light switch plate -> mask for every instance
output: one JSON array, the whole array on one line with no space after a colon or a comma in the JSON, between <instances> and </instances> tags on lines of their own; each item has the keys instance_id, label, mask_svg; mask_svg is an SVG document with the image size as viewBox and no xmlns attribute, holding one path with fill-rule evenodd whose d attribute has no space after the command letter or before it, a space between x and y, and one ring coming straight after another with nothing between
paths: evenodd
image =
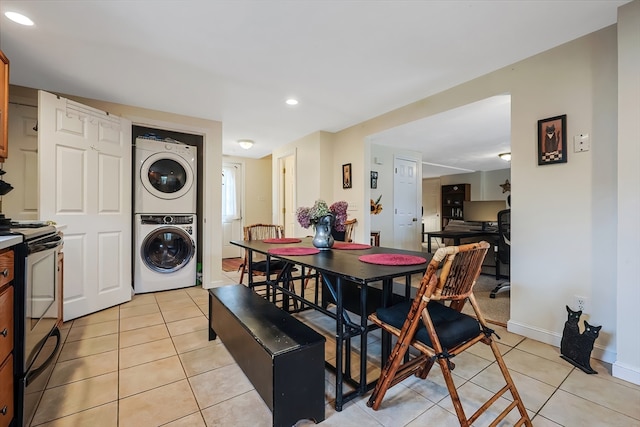
<instances>
[{"instance_id":1,"label":"light switch plate","mask_svg":"<svg viewBox=\"0 0 640 427\"><path fill-rule=\"evenodd\" d=\"M582 152L589 151L590 149L590 139L589 134L582 134L574 136L574 152Z\"/></svg>"}]
</instances>

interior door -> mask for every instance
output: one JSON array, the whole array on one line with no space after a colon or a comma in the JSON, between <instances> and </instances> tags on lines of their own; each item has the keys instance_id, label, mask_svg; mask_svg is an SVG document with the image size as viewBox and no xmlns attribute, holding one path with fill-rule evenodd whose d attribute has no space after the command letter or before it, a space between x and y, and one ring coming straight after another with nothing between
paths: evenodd
<instances>
[{"instance_id":1,"label":"interior door","mask_svg":"<svg viewBox=\"0 0 640 427\"><path fill-rule=\"evenodd\" d=\"M440 178L422 179L422 195L423 219L424 231L439 231L441 226L440 210L441 184ZM422 240L426 242L423 235Z\"/></svg>"},{"instance_id":2,"label":"interior door","mask_svg":"<svg viewBox=\"0 0 640 427\"><path fill-rule=\"evenodd\" d=\"M38 131L38 148L40 161L39 196L40 220L52 220L67 227L63 230L65 259L64 280L64 321L69 320L131 300L131 283L131 122L101 111L39 90Z\"/></svg>"},{"instance_id":3,"label":"interior door","mask_svg":"<svg viewBox=\"0 0 640 427\"><path fill-rule=\"evenodd\" d=\"M12 191L2 197L2 211L6 217L16 220L38 220L38 160L37 117L38 111L37 107L10 103L9 108L9 121L8 138L11 142L11 156L5 160L3 170L7 173L2 177L14 187Z\"/></svg>"},{"instance_id":4,"label":"interior door","mask_svg":"<svg viewBox=\"0 0 640 427\"><path fill-rule=\"evenodd\" d=\"M295 234L295 211L296 211L294 198L295 190L295 166L294 156L291 155L284 158L283 181L284 190L283 194L284 198L283 202L284 204L284 232L285 236L293 237Z\"/></svg>"},{"instance_id":5,"label":"interior door","mask_svg":"<svg viewBox=\"0 0 640 427\"><path fill-rule=\"evenodd\" d=\"M394 247L402 249L413 250L420 250L420 233L417 208L419 205L417 198L417 162L413 160L409 160L398 158L394 158Z\"/></svg>"},{"instance_id":6,"label":"interior door","mask_svg":"<svg viewBox=\"0 0 640 427\"><path fill-rule=\"evenodd\" d=\"M243 256L242 248L231 244L230 241L243 239L242 226L242 212L244 212L242 201L242 191L243 173L242 164L225 162L223 165L223 180L222 203L223 210L222 215L222 229L223 237L222 258L234 258Z\"/></svg>"}]
</instances>

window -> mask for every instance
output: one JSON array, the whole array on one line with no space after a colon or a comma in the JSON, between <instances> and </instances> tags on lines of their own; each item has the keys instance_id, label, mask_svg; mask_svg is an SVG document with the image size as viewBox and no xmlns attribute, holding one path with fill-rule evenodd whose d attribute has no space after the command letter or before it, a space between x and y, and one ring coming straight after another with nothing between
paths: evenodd
<instances>
[{"instance_id":1,"label":"window","mask_svg":"<svg viewBox=\"0 0 640 427\"><path fill-rule=\"evenodd\" d=\"M223 165L222 171L223 175L222 184L223 187L222 192L222 217L223 221L228 221L238 219L240 219L241 215L239 205L239 188L238 166L229 164L227 165Z\"/></svg>"}]
</instances>

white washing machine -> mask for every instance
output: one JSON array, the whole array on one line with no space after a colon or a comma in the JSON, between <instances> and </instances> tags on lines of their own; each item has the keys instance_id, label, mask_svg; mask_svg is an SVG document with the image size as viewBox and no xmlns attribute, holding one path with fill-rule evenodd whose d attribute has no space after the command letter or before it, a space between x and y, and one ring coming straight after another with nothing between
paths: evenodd
<instances>
[{"instance_id":1,"label":"white washing machine","mask_svg":"<svg viewBox=\"0 0 640 427\"><path fill-rule=\"evenodd\" d=\"M197 176L196 147L175 142L137 137L135 145L136 179L135 184L134 203L135 213L144 214L191 214L196 213L196 202L197 198L196 185Z\"/></svg>"},{"instance_id":2,"label":"white washing machine","mask_svg":"<svg viewBox=\"0 0 640 427\"><path fill-rule=\"evenodd\" d=\"M153 292L194 286L196 282L196 215L156 215L136 214L135 219L135 232L136 240L135 244L134 289L135 293Z\"/></svg>"}]
</instances>

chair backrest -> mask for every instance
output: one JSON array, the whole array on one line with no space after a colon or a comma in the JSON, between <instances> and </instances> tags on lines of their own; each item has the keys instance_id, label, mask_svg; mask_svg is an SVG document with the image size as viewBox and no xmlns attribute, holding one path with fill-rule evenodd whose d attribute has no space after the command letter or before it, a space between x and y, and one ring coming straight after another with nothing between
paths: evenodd
<instances>
[{"instance_id":1,"label":"chair backrest","mask_svg":"<svg viewBox=\"0 0 640 427\"><path fill-rule=\"evenodd\" d=\"M345 231L339 231L332 229L331 233L335 240L338 241L348 242L352 242L352 238L353 230L358 220L354 218L345 221Z\"/></svg>"},{"instance_id":2,"label":"chair backrest","mask_svg":"<svg viewBox=\"0 0 640 427\"><path fill-rule=\"evenodd\" d=\"M415 299L416 303L419 299L432 300L447 300L458 301L463 300L471 294L476 281L481 271L482 264L490 246L492 246L485 241L457 246L450 246L439 248L434 255L426 270Z\"/></svg>"},{"instance_id":3,"label":"chair backrest","mask_svg":"<svg viewBox=\"0 0 640 427\"><path fill-rule=\"evenodd\" d=\"M507 265L510 261L510 209L506 209L498 212L498 217L497 215L498 223L499 241L498 246L498 259L503 263Z\"/></svg>"},{"instance_id":4,"label":"chair backrest","mask_svg":"<svg viewBox=\"0 0 640 427\"><path fill-rule=\"evenodd\" d=\"M349 220L345 221L345 242L352 242L352 237L353 231L358 220L354 218Z\"/></svg>"},{"instance_id":5,"label":"chair backrest","mask_svg":"<svg viewBox=\"0 0 640 427\"><path fill-rule=\"evenodd\" d=\"M244 240L261 240L269 238L280 238L284 237L284 230L283 226L272 224L252 224L244 227Z\"/></svg>"}]
</instances>

